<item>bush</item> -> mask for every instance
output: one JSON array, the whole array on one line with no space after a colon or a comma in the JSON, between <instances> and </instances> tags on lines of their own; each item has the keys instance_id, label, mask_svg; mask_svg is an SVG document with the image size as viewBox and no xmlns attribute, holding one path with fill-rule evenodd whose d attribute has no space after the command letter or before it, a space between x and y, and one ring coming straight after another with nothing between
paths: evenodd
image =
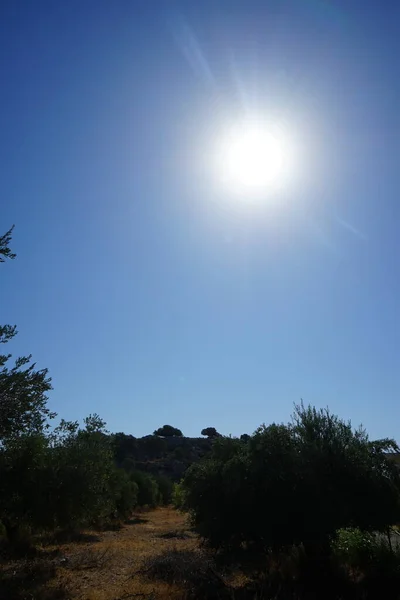
<instances>
[{"instance_id":1,"label":"bush","mask_svg":"<svg viewBox=\"0 0 400 600\"><path fill-rule=\"evenodd\" d=\"M53 531L58 528L67 529L76 529L99 522L113 515L120 517L128 516L138 502L138 487L128 475L115 467L109 438L104 431L104 424L96 415L86 418L84 428L79 428L78 424L62 422L49 437L43 434L19 436L0 449L0 474L3 492L0 497L0 516L10 542L17 538L24 527L30 527L35 531L42 530Z\"/></svg>"},{"instance_id":2,"label":"bush","mask_svg":"<svg viewBox=\"0 0 400 600\"><path fill-rule=\"evenodd\" d=\"M348 528L339 531L332 545L334 556L340 563L349 569L353 579L356 583L359 593L359 597L371 599L381 598L397 600L400 581L400 548L396 539L394 544L389 543L389 539L379 534L366 533L356 528Z\"/></svg>"},{"instance_id":3,"label":"bush","mask_svg":"<svg viewBox=\"0 0 400 600\"><path fill-rule=\"evenodd\" d=\"M160 503L161 499L160 491L158 487L157 483L154 478L150 475L141 471L134 471L131 476L132 481L136 483L138 487L138 506L142 507L146 506L153 507L157 506Z\"/></svg>"},{"instance_id":4,"label":"bush","mask_svg":"<svg viewBox=\"0 0 400 600\"><path fill-rule=\"evenodd\" d=\"M400 576L400 549L397 542L393 545L389 544L389 540L380 534L376 534L363 531L357 528L348 528L339 530L332 544L334 555L344 564L353 569L359 570L364 573L371 575L374 572L385 570L397 571Z\"/></svg>"},{"instance_id":5,"label":"bush","mask_svg":"<svg viewBox=\"0 0 400 600\"><path fill-rule=\"evenodd\" d=\"M379 545L375 534L355 528L348 528L339 530L332 545L335 556L343 563L352 568L366 569L373 562L378 550Z\"/></svg>"},{"instance_id":6,"label":"bush","mask_svg":"<svg viewBox=\"0 0 400 600\"><path fill-rule=\"evenodd\" d=\"M151 436L146 436L137 440L138 456L142 459L150 460L158 458L164 455L167 449L167 441L156 435Z\"/></svg>"},{"instance_id":7,"label":"bush","mask_svg":"<svg viewBox=\"0 0 400 600\"><path fill-rule=\"evenodd\" d=\"M355 526L365 531L384 531L390 524L399 521L400 476L395 466L389 463L384 451L397 448L391 439L371 443L363 430L352 431L351 426L325 410L318 411L311 407L297 406L291 424L263 426L245 443L233 438L219 438L214 443L210 455L201 462L190 466L183 481L185 503L197 531L212 547L245 548L265 551L281 549L293 545L303 544L309 555L329 554L330 540L338 529Z\"/></svg>"},{"instance_id":8,"label":"bush","mask_svg":"<svg viewBox=\"0 0 400 600\"><path fill-rule=\"evenodd\" d=\"M167 477L163 475L158 475L154 478L157 484L159 491L160 498L160 502L164 505L168 505L172 503L173 484L171 480Z\"/></svg>"},{"instance_id":9,"label":"bush","mask_svg":"<svg viewBox=\"0 0 400 600\"><path fill-rule=\"evenodd\" d=\"M116 518L120 518L125 519L129 517L134 509L138 505L139 489L138 484L122 469L115 469L112 475L110 483L110 488L114 494L114 504L115 510L114 514Z\"/></svg>"},{"instance_id":10,"label":"bush","mask_svg":"<svg viewBox=\"0 0 400 600\"><path fill-rule=\"evenodd\" d=\"M50 480L50 492L48 496L48 511L53 517L55 524L60 527L80 527L94 523L109 516L116 508L117 497L114 490L115 469L110 439L106 434L103 421L96 415L85 418L85 427L81 430L76 423L67 423L62 421L52 438L50 453L49 473L45 478Z\"/></svg>"},{"instance_id":11,"label":"bush","mask_svg":"<svg viewBox=\"0 0 400 600\"><path fill-rule=\"evenodd\" d=\"M172 503L175 508L179 510L183 510L185 506L185 496L184 489L181 483L176 483L173 485L172 498Z\"/></svg>"}]
</instances>

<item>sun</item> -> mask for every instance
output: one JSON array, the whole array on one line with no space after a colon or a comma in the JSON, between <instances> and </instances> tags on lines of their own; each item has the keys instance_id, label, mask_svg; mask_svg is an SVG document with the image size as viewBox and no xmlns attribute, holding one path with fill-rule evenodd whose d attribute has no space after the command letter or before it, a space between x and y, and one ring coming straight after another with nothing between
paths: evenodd
<instances>
[{"instance_id":1,"label":"sun","mask_svg":"<svg viewBox=\"0 0 400 600\"><path fill-rule=\"evenodd\" d=\"M224 183L233 191L243 193L248 196L263 193L277 189L285 183L290 170L290 149L284 136L281 132L272 130L260 123L246 123L231 129L220 146L219 152L218 169Z\"/></svg>"}]
</instances>

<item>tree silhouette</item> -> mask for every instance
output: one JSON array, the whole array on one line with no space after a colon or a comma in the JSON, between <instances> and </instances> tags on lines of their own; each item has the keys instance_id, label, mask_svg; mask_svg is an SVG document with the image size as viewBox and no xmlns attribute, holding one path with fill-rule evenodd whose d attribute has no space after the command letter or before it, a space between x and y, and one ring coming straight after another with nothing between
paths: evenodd
<instances>
[{"instance_id":1,"label":"tree silhouette","mask_svg":"<svg viewBox=\"0 0 400 600\"><path fill-rule=\"evenodd\" d=\"M209 438L215 438L220 437L221 433L220 435L217 430L213 427L209 427L202 429L201 434L201 435L206 436Z\"/></svg>"},{"instance_id":2,"label":"tree silhouette","mask_svg":"<svg viewBox=\"0 0 400 600\"><path fill-rule=\"evenodd\" d=\"M165 425L161 427L154 431L154 435L165 437L182 437L183 435L181 430L170 425Z\"/></svg>"}]
</instances>

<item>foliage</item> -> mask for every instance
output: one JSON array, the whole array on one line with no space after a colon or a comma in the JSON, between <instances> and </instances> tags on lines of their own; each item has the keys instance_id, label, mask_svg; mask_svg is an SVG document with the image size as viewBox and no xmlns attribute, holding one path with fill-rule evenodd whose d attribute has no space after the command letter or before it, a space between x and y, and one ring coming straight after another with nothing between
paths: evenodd
<instances>
[{"instance_id":1,"label":"foliage","mask_svg":"<svg viewBox=\"0 0 400 600\"><path fill-rule=\"evenodd\" d=\"M134 460L150 460L162 456L167 450L166 440L156 435L151 435L140 438L136 438L131 435L127 435L123 433L118 433L113 435L112 436L112 445L115 459L117 464L121 465L125 459L130 458Z\"/></svg>"},{"instance_id":2,"label":"foliage","mask_svg":"<svg viewBox=\"0 0 400 600\"><path fill-rule=\"evenodd\" d=\"M180 510L184 509L185 505L185 494L183 486L181 483L176 483L173 485L172 496L172 503L175 508L179 510Z\"/></svg>"},{"instance_id":3,"label":"foliage","mask_svg":"<svg viewBox=\"0 0 400 600\"><path fill-rule=\"evenodd\" d=\"M105 430L105 423L96 415L91 415L84 420L85 427L81 429L77 423L62 422L51 437L51 446L52 472L54 476L53 492L56 503L54 507L57 526L66 527L72 524L77 527L87 524L106 517L116 509L115 503L116 499L115 492L112 486L115 467L109 440Z\"/></svg>"},{"instance_id":4,"label":"foliage","mask_svg":"<svg viewBox=\"0 0 400 600\"><path fill-rule=\"evenodd\" d=\"M159 490L160 498L160 502L164 505L168 505L172 502L173 484L171 479L164 475L156 475L154 478L157 484Z\"/></svg>"},{"instance_id":5,"label":"foliage","mask_svg":"<svg viewBox=\"0 0 400 600\"><path fill-rule=\"evenodd\" d=\"M48 519L47 506L42 505L41 498L43 488L42 481L47 470L48 458L48 445L47 440L43 434L20 435L19 438L10 440L8 445L0 447L0 477L2 489L0 496L0 519L4 525L9 541L16 541L20 530L28 524L43 525L43 521Z\"/></svg>"},{"instance_id":6,"label":"foliage","mask_svg":"<svg viewBox=\"0 0 400 600\"><path fill-rule=\"evenodd\" d=\"M169 437L182 437L183 435L181 430L170 425L165 425L161 427L154 431L154 435L156 436Z\"/></svg>"},{"instance_id":7,"label":"foliage","mask_svg":"<svg viewBox=\"0 0 400 600\"><path fill-rule=\"evenodd\" d=\"M145 490L139 490L139 486L125 471L116 468L114 458L116 443L105 430L105 424L96 414L87 417L82 428L75 422L63 421L50 434L48 421L55 416L47 406L47 392L52 388L47 369L36 370L30 356L18 358L12 368L7 366L11 355L0 355L0 478L2 486L0 497L0 520L10 541L16 540L22 530L53 530L57 528L73 528L96 523L111 516L127 517L139 501L139 492L150 498L152 506L158 502L160 493L157 485L149 476L145 482ZM0 238L0 263L15 257L10 248L12 228ZM16 326L4 325L0 327L0 343L8 343L16 334ZM162 440L155 439L159 446Z\"/></svg>"},{"instance_id":8,"label":"foliage","mask_svg":"<svg viewBox=\"0 0 400 600\"><path fill-rule=\"evenodd\" d=\"M40 506L35 479L36 469L43 469L47 454L47 444L43 433L48 419L54 416L47 407L47 392L52 388L46 370L35 371L35 364L30 364L30 356L17 358L13 367L8 368L7 363L12 356L8 354L0 354L0 478L2 485L0 497L0 519L9 537L15 537L23 521L29 521L37 517ZM11 240L13 227L6 234L0 237L0 262L16 257L9 247ZM0 327L0 343L7 343L17 334L16 326L4 325Z\"/></svg>"},{"instance_id":9,"label":"foliage","mask_svg":"<svg viewBox=\"0 0 400 600\"><path fill-rule=\"evenodd\" d=\"M12 368L8 369L5 364L11 355L1 355L0 360L0 404L0 442L15 436L22 432L40 433L45 425L47 420L55 416L47 407L47 393L51 388L50 380L47 369L35 370L35 364L30 364L30 356L18 358Z\"/></svg>"},{"instance_id":10,"label":"foliage","mask_svg":"<svg viewBox=\"0 0 400 600\"><path fill-rule=\"evenodd\" d=\"M390 525L398 520L400 510L399 501L400 479L399 472L395 464L387 459L387 453L399 451L396 443L389 439L370 441L366 432L361 428L354 431L349 423L341 420L327 410L317 411L314 407L295 406L292 428L295 445L299 452L302 482L301 491L303 508L303 531L298 531L303 540L308 529L314 531L314 538L325 539L333 535L339 528L358 527L366 531L385 531Z\"/></svg>"},{"instance_id":11,"label":"foliage","mask_svg":"<svg viewBox=\"0 0 400 600\"><path fill-rule=\"evenodd\" d=\"M138 500L138 487L125 473L115 467L109 439L104 429L104 424L96 414L85 419L85 428L79 428L78 424L62 421L51 435L37 434L21 435L0 450L0 472L3 493L0 497L0 517L7 529L9 538L14 537L22 526L28 525L36 529L76 528L95 523L110 516L125 517L131 513Z\"/></svg>"},{"instance_id":12,"label":"foliage","mask_svg":"<svg viewBox=\"0 0 400 600\"><path fill-rule=\"evenodd\" d=\"M201 462L190 467L184 479L185 504L200 535L213 546L242 547L263 549L284 547L302 542L310 553L329 547L329 541L338 529L355 525L365 531L383 531L392 523L398 521L400 484L398 470L387 459L385 452L396 449L395 443L389 439L371 443L363 429L353 431L350 425L327 411L296 405L292 421L287 425L261 426L245 445L238 439L220 438L214 444L210 455Z\"/></svg>"},{"instance_id":13,"label":"foliage","mask_svg":"<svg viewBox=\"0 0 400 600\"><path fill-rule=\"evenodd\" d=\"M125 519L127 518L132 514L132 510L138 506L139 486L123 469L114 469L110 481L110 490L113 490L115 508L113 517Z\"/></svg>"},{"instance_id":14,"label":"foliage","mask_svg":"<svg viewBox=\"0 0 400 600\"><path fill-rule=\"evenodd\" d=\"M212 439L215 438L220 437L220 435L214 427L208 427L203 429L202 428L201 435L202 435Z\"/></svg>"},{"instance_id":15,"label":"foliage","mask_svg":"<svg viewBox=\"0 0 400 600\"><path fill-rule=\"evenodd\" d=\"M130 472L140 470L151 473L156 476L160 475L165 476L174 481L179 481L190 464L199 460L209 451L214 441L212 438L189 438L181 436L163 437L156 435L149 435L139 438L121 433L111 435L111 440L115 462L120 467Z\"/></svg>"},{"instance_id":16,"label":"foliage","mask_svg":"<svg viewBox=\"0 0 400 600\"><path fill-rule=\"evenodd\" d=\"M0 262L5 262L6 258L10 259L14 259L16 256L16 254L12 252L9 246L12 238L12 234L14 227L13 225L4 235L0 236Z\"/></svg>"},{"instance_id":17,"label":"foliage","mask_svg":"<svg viewBox=\"0 0 400 600\"><path fill-rule=\"evenodd\" d=\"M362 582L372 597L393 597L393 591L399 587L400 581L400 547L397 539L392 540L388 537L363 531L357 528L339 529L333 542L332 547L335 558L343 565L347 566Z\"/></svg>"},{"instance_id":18,"label":"foliage","mask_svg":"<svg viewBox=\"0 0 400 600\"><path fill-rule=\"evenodd\" d=\"M131 475L131 479L137 484L138 488L138 505L142 507L146 506L153 507L157 506L161 502L161 498L160 491L157 484L156 480L150 475L144 472L140 471L134 471Z\"/></svg>"},{"instance_id":19,"label":"foliage","mask_svg":"<svg viewBox=\"0 0 400 600\"><path fill-rule=\"evenodd\" d=\"M118 465L121 465L126 458L131 458L136 456L138 444L137 445L137 440L134 436L125 434L121 432L112 435L111 442L113 450L115 460Z\"/></svg>"},{"instance_id":20,"label":"foliage","mask_svg":"<svg viewBox=\"0 0 400 600\"><path fill-rule=\"evenodd\" d=\"M342 562L347 564L353 568L365 568L374 558L381 545L376 536L370 532L363 531L357 528L346 528L338 531L332 545L335 554Z\"/></svg>"},{"instance_id":21,"label":"foliage","mask_svg":"<svg viewBox=\"0 0 400 600\"><path fill-rule=\"evenodd\" d=\"M182 461L188 458L190 449L186 447L180 446L178 446L173 450L172 457L178 461Z\"/></svg>"},{"instance_id":22,"label":"foliage","mask_svg":"<svg viewBox=\"0 0 400 600\"><path fill-rule=\"evenodd\" d=\"M150 435L138 439L137 442L138 455L144 459L149 460L163 456L167 449L166 441L160 437L156 435Z\"/></svg>"}]
</instances>

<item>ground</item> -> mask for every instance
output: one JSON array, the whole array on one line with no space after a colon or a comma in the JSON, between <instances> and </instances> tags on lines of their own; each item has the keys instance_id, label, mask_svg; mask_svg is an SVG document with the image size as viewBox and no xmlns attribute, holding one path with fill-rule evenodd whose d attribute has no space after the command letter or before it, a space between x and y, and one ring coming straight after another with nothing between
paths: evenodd
<instances>
[{"instance_id":1,"label":"ground","mask_svg":"<svg viewBox=\"0 0 400 600\"><path fill-rule=\"evenodd\" d=\"M38 556L31 559L4 563L0 573L0 600L38 599L42 600L67 598L73 600L153 600L180 599L185 597L183 590L175 586L152 580L139 572L146 560L150 557L161 554L166 550L198 550L199 542L196 536L190 529L185 515L171 508L166 507L135 514L130 521L119 530L102 532L88 531L72 542L54 544L42 543Z\"/></svg>"},{"instance_id":2,"label":"ground","mask_svg":"<svg viewBox=\"0 0 400 600\"><path fill-rule=\"evenodd\" d=\"M391 594L398 586L398 562L394 571L387 568L387 554L365 583L361 577L344 578L343 573L333 569L326 581L326 574L314 572L309 580L309 563L302 563L301 554L293 553L279 560L279 573L274 569L278 563L272 561L267 578L252 578L258 563L251 562L249 571L244 564L216 562L216 557L202 549L199 539L190 528L186 515L169 507L135 513L126 524L113 531L87 531L73 535L73 541L58 536L57 541L42 537L36 539L36 550L32 553L32 546L26 545L25 557L12 560L4 554L0 567L0 600L195 600L250 600L266 598L339 598L343 599L393 598L397 600L400 596ZM307 583L313 595L302 593L302 586ZM264 570L264 562L259 567ZM295 581L300 577L300 585Z\"/></svg>"}]
</instances>

